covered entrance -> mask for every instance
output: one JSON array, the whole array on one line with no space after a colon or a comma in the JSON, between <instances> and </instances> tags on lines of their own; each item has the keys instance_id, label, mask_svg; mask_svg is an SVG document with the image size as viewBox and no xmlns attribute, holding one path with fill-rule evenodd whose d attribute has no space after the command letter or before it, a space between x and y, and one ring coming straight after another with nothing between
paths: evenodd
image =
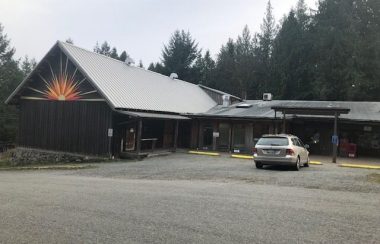
<instances>
[{"instance_id":1,"label":"covered entrance","mask_svg":"<svg viewBox=\"0 0 380 244\"><path fill-rule=\"evenodd\" d=\"M333 126L333 132L331 137L332 149L332 162L336 164L337 154L337 149L339 144L338 127L338 119L341 114L348 114L350 110L349 108L344 108L336 106L319 107L315 106L285 105L279 105L275 106L270 107L275 111L275 120L277 117L277 112L282 112L282 133L286 133L287 129L286 120L286 115L302 115L307 116L309 115L327 117L333 117L334 121ZM275 132L278 133L277 123L275 127Z\"/></svg>"},{"instance_id":2,"label":"covered entrance","mask_svg":"<svg viewBox=\"0 0 380 244\"><path fill-rule=\"evenodd\" d=\"M154 153L176 151L178 145L186 146L186 141L190 136L190 126L188 126L189 118L178 115L128 111L117 111L114 117L115 119L114 124L115 132L113 140L113 155L118 157L135 158L142 158Z\"/></svg>"}]
</instances>

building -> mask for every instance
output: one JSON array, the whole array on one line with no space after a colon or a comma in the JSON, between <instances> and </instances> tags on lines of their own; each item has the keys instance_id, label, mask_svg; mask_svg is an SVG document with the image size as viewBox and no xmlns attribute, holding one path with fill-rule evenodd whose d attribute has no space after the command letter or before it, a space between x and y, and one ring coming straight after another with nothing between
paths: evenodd
<instances>
[{"instance_id":1,"label":"building","mask_svg":"<svg viewBox=\"0 0 380 244\"><path fill-rule=\"evenodd\" d=\"M20 120L18 144L27 147L95 155L139 155L155 149L176 150L176 147L249 153L255 142L262 134L284 131L298 135L307 143L312 137L312 150L316 153L327 154L331 152L331 138L334 119L324 114L285 115L284 110L272 109L284 105L301 107L306 110L316 108L347 109L348 114L342 114L339 119L340 141L357 143L359 154L380 156L380 102L277 101L269 99L263 101L242 100L238 97L200 85L193 84L146 70L63 42L58 41L35 68L7 99L6 103L20 106Z\"/></svg>"}]
</instances>

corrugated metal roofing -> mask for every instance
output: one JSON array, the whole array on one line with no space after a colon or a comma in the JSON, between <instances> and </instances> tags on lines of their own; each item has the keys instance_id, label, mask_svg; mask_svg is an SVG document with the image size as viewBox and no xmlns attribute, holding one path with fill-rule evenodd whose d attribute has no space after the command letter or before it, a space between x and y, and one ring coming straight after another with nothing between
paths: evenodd
<instances>
[{"instance_id":1,"label":"corrugated metal roofing","mask_svg":"<svg viewBox=\"0 0 380 244\"><path fill-rule=\"evenodd\" d=\"M232 118L254 118L273 119L275 115L272 106L280 106L312 108L328 107L341 108L346 108L350 109L350 113L340 115L341 119L353 120L357 121L380 122L380 102L354 102L346 101L348 102L332 101L295 101L275 100L271 101L253 100L248 100L243 102L253 105L248 108L237 108L238 103L227 107L217 106L211 109L207 112L198 115L204 116L208 116ZM277 117L281 116L281 112L277 112ZM324 117L322 116L304 116L307 117ZM302 115L297 117L303 117Z\"/></svg>"},{"instance_id":2,"label":"corrugated metal roofing","mask_svg":"<svg viewBox=\"0 0 380 244\"><path fill-rule=\"evenodd\" d=\"M136 117L147 118L151 118L166 119L185 120L189 120L190 118L184 116L178 115L169 114L157 113L138 112L132 111L124 111L118 110L119 113L128 115Z\"/></svg>"},{"instance_id":3,"label":"corrugated metal roofing","mask_svg":"<svg viewBox=\"0 0 380 244\"><path fill-rule=\"evenodd\" d=\"M115 108L120 108L179 113L200 113L205 112L216 105L216 102L209 96L197 85L193 84L177 79L174 80L166 76L137 67L129 66L125 63L63 42L57 42L62 49L82 70L111 104Z\"/></svg>"}]
</instances>

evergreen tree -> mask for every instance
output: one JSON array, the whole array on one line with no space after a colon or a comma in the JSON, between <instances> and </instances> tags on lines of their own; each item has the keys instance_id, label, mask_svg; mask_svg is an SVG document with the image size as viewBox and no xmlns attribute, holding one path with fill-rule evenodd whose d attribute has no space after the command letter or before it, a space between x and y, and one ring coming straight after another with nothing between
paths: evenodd
<instances>
[{"instance_id":1,"label":"evergreen tree","mask_svg":"<svg viewBox=\"0 0 380 244\"><path fill-rule=\"evenodd\" d=\"M143 68L144 68L144 66L141 59L140 61L139 59L139 62L138 67Z\"/></svg>"},{"instance_id":2,"label":"evergreen tree","mask_svg":"<svg viewBox=\"0 0 380 244\"><path fill-rule=\"evenodd\" d=\"M270 85L269 85L271 77L271 56L273 47L273 43L276 33L275 20L272 12L273 10L270 0L269 0L267 4L266 12L261 27L261 33L258 34L258 48L256 48L255 53L257 57L257 62L258 60L256 72L257 72L257 77L261 84L257 88L261 93L270 91Z\"/></svg>"},{"instance_id":3,"label":"evergreen tree","mask_svg":"<svg viewBox=\"0 0 380 244\"><path fill-rule=\"evenodd\" d=\"M15 106L10 106L3 103L6 99L21 81L23 77L23 74L18 67L18 63L13 57L15 49L10 46L10 41L5 33L3 33L3 27L0 23L0 102L0 141L15 141L18 124L17 110Z\"/></svg>"},{"instance_id":4,"label":"evergreen tree","mask_svg":"<svg viewBox=\"0 0 380 244\"><path fill-rule=\"evenodd\" d=\"M195 72L193 68L195 61L199 54L198 45L192 37L190 33L183 30L182 31L176 30L170 39L168 44L164 46L162 53L162 64L158 65L157 63L155 66L154 71L159 72L165 75L170 75L170 73L177 73L179 78L190 82L197 83Z\"/></svg>"},{"instance_id":5,"label":"evergreen tree","mask_svg":"<svg viewBox=\"0 0 380 244\"><path fill-rule=\"evenodd\" d=\"M248 91L250 87L255 87L255 77L254 79L255 63L254 47L252 37L248 28L248 26L245 26L241 36L238 36L236 43L236 62L237 68L236 66L235 83L239 90L238 94L244 99L247 99L248 95Z\"/></svg>"},{"instance_id":6,"label":"evergreen tree","mask_svg":"<svg viewBox=\"0 0 380 244\"><path fill-rule=\"evenodd\" d=\"M123 51L120 55L118 59L121 61L125 62L125 60L130 56L125 52L127 51Z\"/></svg>"},{"instance_id":7,"label":"evergreen tree","mask_svg":"<svg viewBox=\"0 0 380 244\"><path fill-rule=\"evenodd\" d=\"M234 85L234 80L236 80L236 70L237 66L236 61L236 47L233 39L229 39L227 43L221 47L221 49L217 57L217 62L215 71L216 73L216 88L229 93L239 96L240 90Z\"/></svg>"},{"instance_id":8,"label":"evergreen tree","mask_svg":"<svg viewBox=\"0 0 380 244\"><path fill-rule=\"evenodd\" d=\"M25 78L34 68L35 68L37 64L34 58L31 59L26 55L22 61L21 66L21 70Z\"/></svg>"},{"instance_id":9,"label":"evergreen tree","mask_svg":"<svg viewBox=\"0 0 380 244\"><path fill-rule=\"evenodd\" d=\"M213 60L209 51L208 49L203 57L200 53L197 59L193 68L194 69L197 76L198 83L202 84L206 86L215 88L216 84L215 83L215 69L216 65L214 60Z\"/></svg>"},{"instance_id":10,"label":"evergreen tree","mask_svg":"<svg viewBox=\"0 0 380 244\"><path fill-rule=\"evenodd\" d=\"M358 55L360 52L358 45L360 38L359 31L355 27L356 10L357 6L355 0L326 0L320 2L318 12L314 19L313 37L315 44L314 54L316 73L316 80L314 86L314 90L317 98L325 100L346 100L352 85L358 83L360 87L362 84L357 81L361 80L364 75L358 67Z\"/></svg>"},{"instance_id":11,"label":"evergreen tree","mask_svg":"<svg viewBox=\"0 0 380 244\"><path fill-rule=\"evenodd\" d=\"M312 65L310 61L310 54L311 46L309 42L308 29L309 16L305 13L306 9L302 4L303 0L300 0L296 11L291 10L289 14L284 20L280 29L274 41L272 57L271 56L272 64L272 78L271 83L272 91L277 98L294 100L301 99L313 99L313 94L310 88L314 77L312 75Z\"/></svg>"},{"instance_id":12,"label":"evergreen tree","mask_svg":"<svg viewBox=\"0 0 380 244\"><path fill-rule=\"evenodd\" d=\"M107 41L104 41L100 46L98 42L97 41L93 50L94 52L110 57L124 62L129 56L126 51L121 52L120 57L116 48L117 47L111 47Z\"/></svg>"},{"instance_id":13,"label":"evergreen tree","mask_svg":"<svg viewBox=\"0 0 380 244\"><path fill-rule=\"evenodd\" d=\"M117 50L114 46L111 50L110 54L109 55L110 57L115 59L119 59L119 54L118 56Z\"/></svg>"}]
</instances>

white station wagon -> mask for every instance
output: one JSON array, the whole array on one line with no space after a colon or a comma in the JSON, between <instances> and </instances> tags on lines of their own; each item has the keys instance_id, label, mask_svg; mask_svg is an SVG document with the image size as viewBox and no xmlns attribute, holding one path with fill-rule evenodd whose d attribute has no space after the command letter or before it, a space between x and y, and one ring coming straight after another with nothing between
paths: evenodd
<instances>
[{"instance_id":1,"label":"white station wagon","mask_svg":"<svg viewBox=\"0 0 380 244\"><path fill-rule=\"evenodd\" d=\"M308 167L309 165L309 156L308 145L304 145L301 140L297 137L292 135L280 134L276 134L274 135L263 135L258 141L255 146L253 150L254 161L257 168L261 168L265 165L288 165L294 167L295 170L299 170L301 166Z\"/></svg>"}]
</instances>

